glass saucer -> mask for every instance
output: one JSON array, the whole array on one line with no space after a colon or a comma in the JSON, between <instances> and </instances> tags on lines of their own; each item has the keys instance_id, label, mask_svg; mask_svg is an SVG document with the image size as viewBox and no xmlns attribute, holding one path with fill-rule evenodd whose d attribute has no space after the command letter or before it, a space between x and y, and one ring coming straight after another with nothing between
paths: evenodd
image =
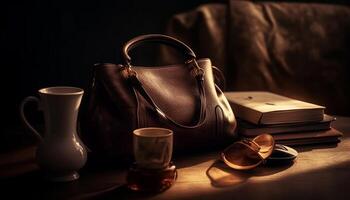
<instances>
[{"instance_id":1,"label":"glass saucer","mask_svg":"<svg viewBox=\"0 0 350 200\"><path fill-rule=\"evenodd\" d=\"M161 169L148 169L140 168L135 164L134 164L129 168L127 178L127 186L130 190L134 191L147 192L161 192L169 188L175 181L177 177L177 173L176 166L171 162L168 167Z\"/></svg>"}]
</instances>

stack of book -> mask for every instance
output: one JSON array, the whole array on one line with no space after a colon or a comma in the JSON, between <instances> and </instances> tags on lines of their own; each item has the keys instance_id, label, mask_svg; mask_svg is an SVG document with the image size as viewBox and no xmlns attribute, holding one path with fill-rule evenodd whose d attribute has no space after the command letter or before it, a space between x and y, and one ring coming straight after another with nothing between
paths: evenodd
<instances>
[{"instance_id":1,"label":"stack of book","mask_svg":"<svg viewBox=\"0 0 350 200\"><path fill-rule=\"evenodd\" d=\"M301 101L272 93L260 91L250 92L224 92L238 121L238 132L241 136L251 138L261 134L267 133L272 135L278 143L288 145L297 145L323 143L337 143L342 134L331 126L332 121L336 120L334 117L324 114L325 107Z\"/></svg>"}]
</instances>

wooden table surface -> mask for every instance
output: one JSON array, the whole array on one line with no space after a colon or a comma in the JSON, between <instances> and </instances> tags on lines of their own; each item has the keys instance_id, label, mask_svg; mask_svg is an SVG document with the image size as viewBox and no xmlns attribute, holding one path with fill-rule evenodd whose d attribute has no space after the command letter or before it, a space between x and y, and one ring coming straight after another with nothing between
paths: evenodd
<instances>
[{"instance_id":1,"label":"wooden table surface","mask_svg":"<svg viewBox=\"0 0 350 200\"><path fill-rule=\"evenodd\" d=\"M350 199L350 118L338 117L332 126L344 133L340 143L336 145L322 145L298 147L299 155L296 161L292 164L276 166L264 165L250 171L238 171L228 168L222 162L217 162L218 152L213 152L186 156L175 160L178 170L178 178L176 182L171 188L160 194L139 194L128 191L124 186L125 182L126 170L109 168L105 169L82 170L80 180L67 183L51 183L44 180L40 171L33 161L35 147L31 146L11 152L3 153L0 156L0 199L16 199L20 198L31 199L153 199L198 199L202 200L209 199L237 199L241 200L258 199L264 199L268 200L275 199Z\"/></svg>"}]
</instances>

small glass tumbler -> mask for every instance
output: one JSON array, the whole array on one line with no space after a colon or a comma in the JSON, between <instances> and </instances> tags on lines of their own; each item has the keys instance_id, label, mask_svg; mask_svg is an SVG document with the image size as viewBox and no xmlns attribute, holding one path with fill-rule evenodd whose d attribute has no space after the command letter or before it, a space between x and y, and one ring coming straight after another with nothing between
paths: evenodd
<instances>
[{"instance_id":1,"label":"small glass tumbler","mask_svg":"<svg viewBox=\"0 0 350 200\"><path fill-rule=\"evenodd\" d=\"M130 167L127 178L127 185L129 189L136 191L159 192L163 191L171 186L175 181L177 177L176 166L171 162L173 147L173 131L165 128L150 127L146 128L137 129L133 131L133 148L135 160L135 163Z\"/></svg>"}]
</instances>

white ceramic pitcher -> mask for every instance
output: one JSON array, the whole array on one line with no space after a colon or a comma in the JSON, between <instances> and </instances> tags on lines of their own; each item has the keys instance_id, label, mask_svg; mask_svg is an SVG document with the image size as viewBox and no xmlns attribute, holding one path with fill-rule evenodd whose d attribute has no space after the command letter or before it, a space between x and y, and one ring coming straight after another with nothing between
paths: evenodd
<instances>
[{"instance_id":1,"label":"white ceramic pitcher","mask_svg":"<svg viewBox=\"0 0 350 200\"><path fill-rule=\"evenodd\" d=\"M36 158L38 163L42 170L46 171L49 179L55 181L70 181L80 178L77 170L81 168L85 165L87 158L86 150L83 144L77 134L77 117L80 104L84 92L82 89L73 87L51 87L41 89L38 91L40 98L32 96L26 97L22 102L20 106L20 114L23 121L28 128L38 137L41 142L38 147L36 153ZM37 130L33 128L27 120L24 114L25 103L34 102L38 103L38 108L43 111L45 123L45 134L42 136Z\"/></svg>"}]
</instances>

